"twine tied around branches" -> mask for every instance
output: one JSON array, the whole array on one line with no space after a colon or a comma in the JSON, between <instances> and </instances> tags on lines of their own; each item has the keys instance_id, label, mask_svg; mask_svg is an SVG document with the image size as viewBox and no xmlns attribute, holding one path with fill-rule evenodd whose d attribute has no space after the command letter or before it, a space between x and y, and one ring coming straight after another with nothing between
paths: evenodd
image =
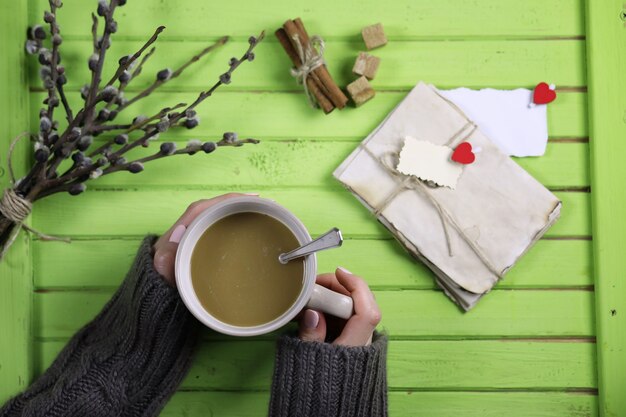
<instances>
[{"instance_id":1,"label":"twine tied around branches","mask_svg":"<svg viewBox=\"0 0 626 417\"><path fill-rule=\"evenodd\" d=\"M299 84L303 85L305 94L310 105L315 108L317 105L314 95L309 90L306 81L310 74L317 68L326 64L326 63L323 57L325 46L325 42L320 36L316 35L312 36L309 43L303 46L299 36L296 33L293 37L297 53L302 65L297 68L291 68L291 75L296 78Z\"/></svg>"},{"instance_id":2,"label":"twine tied around branches","mask_svg":"<svg viewBox=\"0 0 626 417\"><path fill-rule=\"evenodd\" d=\"M0 213L7 219L15 223L21 223L30 213L32 209L32 203L29 201L21 197L11 188L4 189L3 197L0 201Z\"/></svg>"},{"instance_id":3,"label":"twine tied around branches","mask_svg":"<svg viewBox=\"0 0 626 417\"><path fill-rule=\"evenodd\" d=\"M13 139L9 147L7 157L7 165L9 172L11 186L5 189L0 200L0 213L5 218L0 218L0 223L3 226L10 226L10 222L16 224L9 237L2 247L0 253L0 261L8 249L16 239L19 232L22 228L28 232L35 234L42 240L55 240L70 243L70 239L48 235L38 231L24 224L25 220L32 211L32 202L18 194L15 190L16 182L11 160L14 149L17 143L24 137L29 136L29 132L23 132Z\"/></svg>"}]
</instances>

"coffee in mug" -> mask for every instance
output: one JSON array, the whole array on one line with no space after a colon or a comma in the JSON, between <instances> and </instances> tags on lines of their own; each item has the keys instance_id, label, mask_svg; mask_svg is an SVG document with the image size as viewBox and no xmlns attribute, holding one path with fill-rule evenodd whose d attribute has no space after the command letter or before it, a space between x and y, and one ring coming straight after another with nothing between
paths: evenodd
<instances>
[{"instance_id":1,"label":"coffee in mug","mask_svg":"<svg viewBox=\"0 0 626 417\"><path fill-rule=\"evenodd\" d=\"M198 239L191 256L191 279L195 293L205 310L220 321L236 326L255 326L270 322L281 316L297 299L302 289L304 273L304 262L300 258L283 265L278 259L280 254L291 250L299 246L297 238L283 223L265 214L250 212L230 214L212 224Z\"/></svg>"},{"instance_id":2,"label":"coffee in mug","mask_svg":"<svg viewBox=\"0 0 626 417\"><path fill-rule=\"evenodd\" d=\"M316 284L317 264L316 254L312 253L284 264L278 260L279 254L287 252L312 241L311 237L303 223L286 208L271 200L250 196L238 196L226 199L206 209L195 218L187 228L181 239L176 253L175 270L177 288L185 305L196 318L208 327L225 334L237 336L253 336L271 332L285 325L292 320L305 308L310 308L348 320L354 312L352 298Z\"/></svg>"}]
</instances>

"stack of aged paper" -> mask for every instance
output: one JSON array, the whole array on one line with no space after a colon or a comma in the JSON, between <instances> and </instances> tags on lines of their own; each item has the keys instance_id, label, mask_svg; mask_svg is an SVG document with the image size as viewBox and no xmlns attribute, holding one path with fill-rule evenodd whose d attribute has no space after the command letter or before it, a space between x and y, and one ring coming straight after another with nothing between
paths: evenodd
<instances>
[{"instance_id":1,"label":"stack of aged paper","mask_svg":"<svg viewBox=\"0 0 626 417\"><path fill-rule=\"evenodd\" d=\"M387 117L349 156L334 172L334 176L360 200L411 254L423 261L435 274L438 285L465 310L472 308L546 231L560 215L561 201L495 146L457 106L443 97L433 86L419 83ZM464 165L455 187L440 186L397 171L398 157L407 137L453 148L461 142L470 142L473 147L482 149L472 164Z\"/></svg>"}]
</instances>

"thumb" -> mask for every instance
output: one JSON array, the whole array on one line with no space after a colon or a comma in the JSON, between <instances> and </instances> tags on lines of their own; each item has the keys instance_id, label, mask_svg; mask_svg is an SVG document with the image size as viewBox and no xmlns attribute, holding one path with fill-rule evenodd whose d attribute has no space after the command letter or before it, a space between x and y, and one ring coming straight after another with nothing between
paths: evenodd
<instances>
[{"instance_id":1,"label":"thumb","mask_svg":"<svg viewBox=\"0 0 626 417\"><path fill-rule=\"evenodd\" d=\"M154 269L171 285L175 285L175 259L177 247L178 245L171 242L167 242L160 247L155 253L154 258Z\"/></svg>"},{"instance_id":2,"label":"thumb","mask_svg":"<svg viewBox=\"0 0 626 417\"><path fill-rule=\"evenodd\" d=\"M153 261L155 270L165 278L165 279L170 285L175 286L175 260L179 242L186 229L184 225L179 225L173 231L168 242L163 243L159 245L155 252Z\"/></svg>"},{"instance_id":3,"label":"thumb","mask_svg":"<svg viewBox=\"0 0 626 417\"><path fill-rule=\"evenodd\" d=\"M307 309L301 317L299 324L299 338L304 341L317 342L324 342L326 335L326 321L323 314L311 309Z\"/></svg>"}]
</instances>

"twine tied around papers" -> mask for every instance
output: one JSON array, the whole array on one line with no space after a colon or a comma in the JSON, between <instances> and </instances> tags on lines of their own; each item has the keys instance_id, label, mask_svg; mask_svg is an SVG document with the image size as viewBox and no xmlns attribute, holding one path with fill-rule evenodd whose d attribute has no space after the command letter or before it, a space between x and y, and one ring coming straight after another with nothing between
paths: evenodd
<instances>
[{"instance_id":1,"label":"twine tied around papers","mask_svg":"<svg viewBox=\"0 0 626 417\"><path fill-rule=\"evenodd\" d=\"M29 136L29 132L24 132L14 138L9 147L7 157L7 165L9 172L11 186L5 189L0 200L0 213L5 218L0 218L3 226L7 226L13 222L15 226L6 242L3 246L0 252L0 259L2 259L5 253L15 240L21 228L36 235L43 240L54 240L63 241L69 243L71 239L53 236L42 233L24 224L24 221L32 211L32 202L19 195L14 189L16 182L11 160L14 149L17 143L24 137Z\"/></svg>"},{"instance_id":2,"label":"twine tied around papers","mask_svg":"<svg viewBox=\"0 0 626 417\"><path fill-rule=\"evenodd\" d=\"M323 57L325 46L325 42L320 36L316 35L312 36L309 43L303 46L299 36L296 33L293 38L296 47L296 51L303 65L291 69L291 75L296 78L299 84L303 85L305 94L309 103L314 109L317 105L314 95L309 91L306 80L315 69L326 64L326 63Z\"/></svg>"},{"instance_id":3,"label":"twine tied around papers","mask_svg":"<svg viewBox=\"0 0 626 417\"><path fill-rule=\"evenodd\" d=\"M401 181L397 186L383 201L378 207L373 210L374 215L379 216L390 203L401 193L408 190L416 191L428 199L437 212L441 221L449 257L454 257L448 226L452 226L457 231L459 235L470 247L488 269L495 275L500 278L504 275L494 266L476 243L471 240L456 223L451 216L432 194L430 189L439 187L429 182L423 180L411 175L406 175L398 171L388 160L389 158L382 158L377 156L369 149L361 143L360 147L386 170L390 174ZM467 139L477 128L476 124L469 120L465 125L454 134L445 144L452 148L458 143ZM389 152L383 156L390 157L397 161L399 157L399 152ZM462 134L470 128L469 132L463 135Z\"/></svg>"}]
</instances>

